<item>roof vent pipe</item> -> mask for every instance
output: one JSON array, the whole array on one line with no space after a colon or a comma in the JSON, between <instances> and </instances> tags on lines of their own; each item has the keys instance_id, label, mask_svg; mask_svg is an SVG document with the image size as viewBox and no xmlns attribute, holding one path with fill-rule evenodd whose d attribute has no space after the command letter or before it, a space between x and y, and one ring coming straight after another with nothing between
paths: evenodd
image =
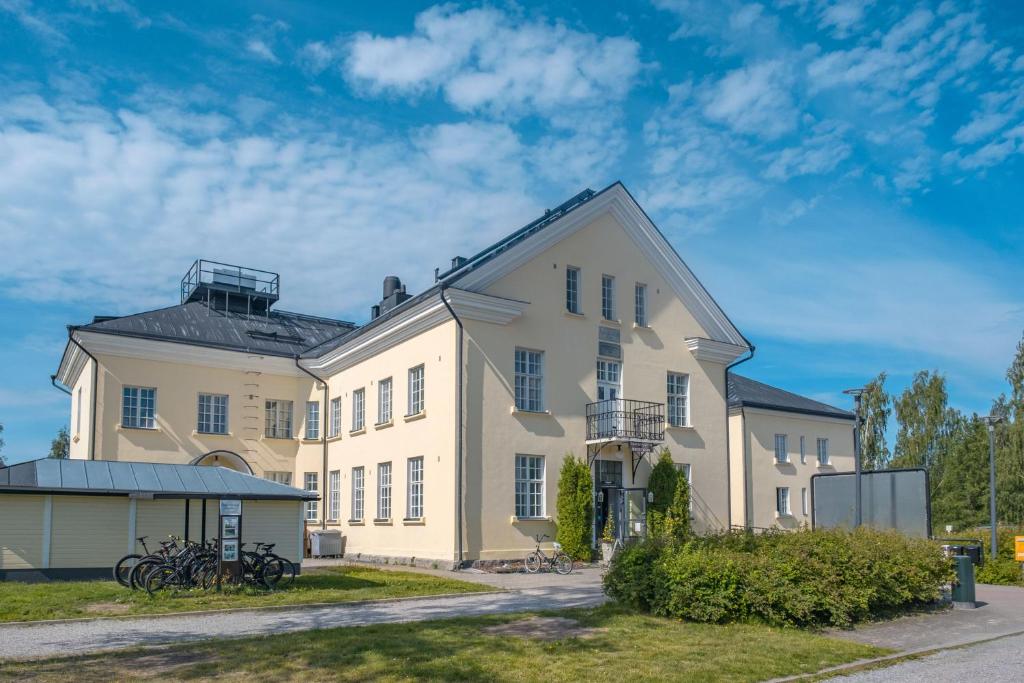
<instances>
[{"instance_id":1,"label":"roof vent pipe","mask_svg":"<svg viewBox=\"0 0 1024 683\"><path fill-rule=\"evenodd\" d=\"M385 278L383 284L383 299L387 299L397 292L401 290L401 282L399 277L394 275L390 275Z\"/></svg>"}]
</instances>

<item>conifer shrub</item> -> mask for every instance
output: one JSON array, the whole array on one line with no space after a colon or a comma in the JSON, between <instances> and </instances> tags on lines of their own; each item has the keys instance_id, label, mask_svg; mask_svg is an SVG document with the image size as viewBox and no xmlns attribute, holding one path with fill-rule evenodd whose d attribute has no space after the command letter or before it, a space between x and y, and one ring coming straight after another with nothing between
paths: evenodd
<instances>
[{"instance_id":1,"label":"conifer shrub","mask_svg":"<svg viewBox=\"0 0 1024 683\"><path fill-rule=\"evenodd\" d=\"M556 540L561 544L564 551L575 560L590 561L592 553L591 541L593 518L593 491L590 471L585 461L569 453L563 461L559 478L557 502L557 525Z\"/></svg>"}]
</instances>

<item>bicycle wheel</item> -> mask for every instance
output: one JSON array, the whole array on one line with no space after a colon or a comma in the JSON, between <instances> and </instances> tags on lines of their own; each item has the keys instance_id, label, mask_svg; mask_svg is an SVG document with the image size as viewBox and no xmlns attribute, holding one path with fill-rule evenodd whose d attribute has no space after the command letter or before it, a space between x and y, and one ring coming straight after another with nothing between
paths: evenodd
<instances>
[{"instance_id":1,"label":"bicycle wheel","mask_svg":"<svg viewBox=\"0 0 1024 683\"><path fill-rule=\"evenodd\" d=\"M554 559L555 570L559 574L566 575L572 572L573 566L573 561L566 553L559 553Z\"/></svg>"},{"instance_id":2,"label":"bicycle wheel","mask_svg":"<svg viewBox=\"0 0 1024 683\"><path fill-rule=\"evenodd\" d=\"M265 563L262 570L260 579L262 584L268 589L283 588L288 586L294 578L295 568L289 561L275 558Z\"/></svg>"},{"instance_id":3,"label":"bicycle wheel","mask_svg":"<svg viewBox=\"0 0 1024 683\"><path fill-rule=\"evenodd\" d=\"M113 570L113 577L118 583L125 587L130 587L130 574L132 569L135 565L143 556L139 554L130 554L123 557L118 561Z\"/></svg>"},{"instance_id":4,"label":"bicycle wheel","mask_svg":"<svg viewBox=\"0 0 1024 683\"><path fill-rule=\"evenodd\" d=\"M177 572L174 565L166 564L155 567L146 573L144 588L149 595L153 595L157 592L165 587L174 583Z\"/></svg>"},{"instance_id":5,"label":"bicycle wheel","mask_svg":"<svg viewBox=\"0 0 1024 683\"><path fill-rule=\"evenodd\" d=\"M143 590L145 587L145 582L146 576L150 570L157 566L163 565L163 560L158 558L143 558L135 564L130 573L129 578L129 585L134 590Z\"/></svg>"},{"instance_id":6,"label":"bicycle wheel","mask_svg":"<svg viewBox=\"0 0 1024 683\"><path fill-rule=\"evenodd\" d=\"M526 571L530 573L535 573L539 571L543 563L542 559L538 553L534 552L527 555L524 563Z\"/></svg>"}]
</instances>

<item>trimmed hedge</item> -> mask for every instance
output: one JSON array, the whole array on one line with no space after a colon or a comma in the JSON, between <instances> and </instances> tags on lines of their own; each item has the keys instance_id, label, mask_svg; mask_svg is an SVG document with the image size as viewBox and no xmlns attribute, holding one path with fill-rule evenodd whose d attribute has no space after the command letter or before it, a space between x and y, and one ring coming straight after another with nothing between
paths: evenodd
<instances>
[{"instance_id":1,"label":"trimmed hedge","mask_svg":"<svg viewBox=\"0 0 1024 683\"><path fill-rule=\"evenodd\" d=\"M615 557L604 582L605 592L616 600L654 614L692 621L716 623L754 620L781 626L843 626L878 615L936 601L943 586L953 578L952 566L935 543L863 528L854 531L828 530L764 533L733 532L698 538L677 546L658 541L645 541L626 548Z\"/></svg>"}]
</instances>

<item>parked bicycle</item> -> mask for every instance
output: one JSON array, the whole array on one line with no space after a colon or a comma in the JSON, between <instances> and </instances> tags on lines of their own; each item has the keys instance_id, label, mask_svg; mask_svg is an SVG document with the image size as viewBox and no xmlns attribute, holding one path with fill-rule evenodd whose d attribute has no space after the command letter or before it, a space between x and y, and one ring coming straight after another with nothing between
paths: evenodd
<instances>
[{"instance_id":1,"label":"parked bicycle","mask_svg":"<svg viewBox=\"0 0 1024 683\"><path fill-rule=\"evenodd\" d=\"M183 589L199 588L209 589L219 584L246 585L267 589L285 588L293 582L297 573L297 567L290 561L273 553L274 544L256 542L254 551L247 551L242 543L240 559L241 572L226 572L218 561L218 542L214 539L206 543L187 542L175 552L169 553L163 561L139 560L145 563L135 581L151 595L166 588Z\"/></svg>"},{"instance_id":2,"label":"parked bicycle","mask_svg":"<svg viewBox=\"0 0 1024 683\"><path fill-rule=\"evenodd\" d=\"M562 575L571 573L573 566L573 560L562 550L562 546L557 542L553 543L554 553L549 557L541 547L541 542L550 537L546 535L539 535L534 537L537 543L536 549L525 557L525 568L528 573L535 573L546 567L549 571L553 570Z\"/></svg>"}]
</instances>

